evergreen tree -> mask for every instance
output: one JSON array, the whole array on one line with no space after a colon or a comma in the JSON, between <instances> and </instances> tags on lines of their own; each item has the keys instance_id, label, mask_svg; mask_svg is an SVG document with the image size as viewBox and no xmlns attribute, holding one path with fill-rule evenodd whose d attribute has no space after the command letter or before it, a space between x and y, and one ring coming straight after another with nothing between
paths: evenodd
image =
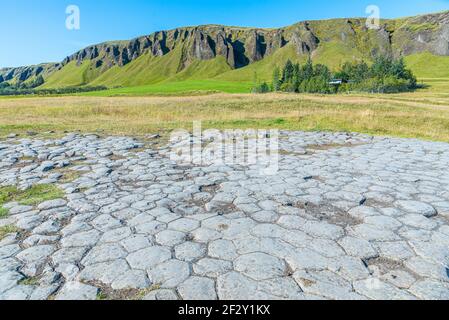
<instances>
[{"instance_id":1,"label":"evergreen tree","mask_svg":"<svg viewBox=\"0 0 449 320\"><path fill-rule=\"evenodd\" d=\"M354 71L349 80L353 80L359 82L366 78L371 77L370 69L367 63L363 61L362 62L356 65L354 69Z\"/></svg>"},{"instance_id":2,"label":"evergreen tree","mask_svg":"<svg viewBox=\"0 0 449 320\"><path fill-rule=\"evenodd\" d=\"M285 85L285 83L289 83L292 81L294 68L293 64L290 59L288 60L287 60L286 64L283 70L282 81Z\"/></svg>"},{"instance_id":3,"label":"evergreen tree","mask_svg":"<svg viewBox=\"0 0 449 320\"><path fill-rule=\"evenodd\" d=\"M317 64L313 69L314 72L313 73L315 77L322 77L325 79L330 80L331 78L331 73L328 67L324 65L320 64Z\"/></svg>"},{"instance_id":4,"label":"evergreen tree","mask_svg":"<svg viewBox=\"0 0 449 320\"><path fill-rule=\"evenodd\" d=\"M298 92L299 86L301 82L301 77L300 66L297 62L297 64L295 64L293 68L292 83L292 92Z\"/></svg>"},{"instance_id":5,"label":"evergreen tree","mask_svg":"<svg viewBox=\"0 0 449 320\"><path fill-rule=\"evenodd\" d=\"M385 78L391 72L393 63L391 58L382 56L379 56L374 59L374 63L371 67L371 75L377 78L378 78L382 83Z\"/></svg>"},{"instance_id":6,"label":"evergreen tree","mask_svg":"<svg viewBox=\"0 0 449 320\"><path fill-rule=\"evenodd\" d=\"M309 58L307 62L303 67L303 70L304 80L310 80L313 76L314 70L313 63L310 57Z\"/></svg>"}]
</instances>

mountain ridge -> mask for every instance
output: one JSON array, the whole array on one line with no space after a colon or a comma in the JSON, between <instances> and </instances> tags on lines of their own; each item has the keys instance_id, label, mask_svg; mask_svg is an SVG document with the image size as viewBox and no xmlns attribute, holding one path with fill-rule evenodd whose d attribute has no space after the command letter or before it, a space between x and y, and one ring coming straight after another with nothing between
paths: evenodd
<instances>
[{"instance_id":1,"label":"mountain ridge","mask_svg":"<svg viewBox=\"0 0 449 320\"><path fill-rule=\"evenodd\" d=\"M62 62L12 68L0 68L0 77L5 81L13 83L30 81L41 74L47 82L42 87L58 87L107 84L111 86L138 85L144 85L172 79L195 66L204 71L205 65L217 71L207 76L222 77L222 74L232 73L236 75L245 73L244 80L249 81L246 70L252 70L266 59L270 61L267 70L277 62L272 58L275 53L283 58L303 60L309 57L330 65L334 68L346 60L368 60L377 55L410 56L427 52L436 56L449 56L449 11L395 19L382 19L379 30L369 30L365 24L366 18L343 18L301 21L289 26L278 28L237 27L212 24L175 28L137 37L130 40L108 41L86 47L65 58ZM136 74L140 75L139 81L129 81Z\"/></svg>"}]
</instances>

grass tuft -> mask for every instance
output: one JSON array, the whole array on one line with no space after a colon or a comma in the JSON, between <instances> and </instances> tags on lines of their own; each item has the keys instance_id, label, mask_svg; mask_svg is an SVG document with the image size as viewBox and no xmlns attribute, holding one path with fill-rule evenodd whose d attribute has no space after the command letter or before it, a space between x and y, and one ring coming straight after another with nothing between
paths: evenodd
<instances>
[{"instance_id":1,"label":"grass tuft","mask_svg":"<svg viewBox=\"0 0 449 320\"><path fill-rule=\"evenodd\" d=\"M135 296L130 299L133 300L143 300L145 297L147 295L153 291L155 291L161 289L161 285L159 284L155 284L150 287L145 289L143 289L139 290Z\"/></svg>"},{"instance_id":2,"label":"grass tuft","mask_svg":"<svg viewBox=\"0 0 449 320\"><path fill-rule=\"evenodd\" d=\"M82 173L78 171L69 170L65 170L61 172L63 175L59 181L61 183L68 183L72 182L82 176Z\"/></svg>"},{"instance_id":3,"label":"grass tuft","mask_svg":"<svg viewBox=\"0 0 449 320\"><path fill-rule=\"evenodd\" d=\"M29 286L38 286L39 284L39 278L35 277L29 277L31 278L26 278L20 281L19 282L20 285Z\"/></svg>"},{"instance_id":4,"label":"grass tuft","mask_svg":"<svg viewBox=\"0 0 449 320\"><path fill-rule=\"evenodd\" d=\"M1 207L0 208L0 219L3 219L7 217L8 215L8 211L9 213L8 209Z\"/></svg>"},{"instance_id":5,"label":"grass tuft","mask_svg":"<svg viewBox=\"0 0 449 320\"><path fill-rule=\"evenodd\" d=\"M64 196L64 193L60 189L53 185L44 184L40 185L35 185L29 189L23 191L16 188L12 186L4 187L0 188L0 206L8 202L17 202L23 205L29 205L34 206L46 201L60 198Z\"/></svg>"},{"instance_id":6,"label":"grass tuft","mask_svg":"<svg viewBox=\"0 0 449 320\"><path fill-rule=\"evenodd\" d=\"M20 231L20 229L12 225L6 225L8 226L4 226L0 227L0 240L4 239L8 234L11 234L16 233Z\"/></svg>"},{"instance_id":7,"label":"grass tuft","mask_svg":"<svg viewBox=\"0 0 449 320\"><path fill-rule=\"evenodd\" d=\"M107 295L108 294L106 294L102 291L101 292L101 289L97 295L96 300L100 301L104 301L109 299Z\"/></svg>"}]
</instances>

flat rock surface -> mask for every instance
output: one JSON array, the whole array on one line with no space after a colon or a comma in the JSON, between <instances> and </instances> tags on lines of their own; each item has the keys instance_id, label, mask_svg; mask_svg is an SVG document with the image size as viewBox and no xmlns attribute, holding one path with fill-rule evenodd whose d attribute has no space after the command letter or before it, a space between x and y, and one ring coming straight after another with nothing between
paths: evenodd
<instances>
[{"instance_id":1,"label":"flat rock surface","mask_svg":"<svg viewBox=\"0 0 449 320\"><path fill-rule=\"evenodd\" d=\"M24 189L42 182L56 184L66 196L31 206L8 203L9 216L2 225L11 224L22 230L0 240L0 299L95 299L99 297L134 298L130 294L153 299L449 299L449 144L408 139L374 137L358 134L314 132L280 132L279 171L268 176L256 165L181 165L169 159L171 145L156 138L145 141L130 137L99 137L95 135L69 134L63 138L50 140L11 138L1 140L0 159L0 186L16 186ZM72 179L63 179L68 172Z\"/></svg>"}]
</instances>

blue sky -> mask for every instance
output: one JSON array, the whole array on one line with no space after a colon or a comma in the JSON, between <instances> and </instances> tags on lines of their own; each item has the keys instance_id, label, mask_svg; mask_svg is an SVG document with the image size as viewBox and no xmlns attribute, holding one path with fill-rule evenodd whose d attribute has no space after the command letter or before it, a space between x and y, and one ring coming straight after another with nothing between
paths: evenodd
<instances>
[{"instance_id":1,"label":"blue sky","mask_svg":"<svg viewBox=\"0 0 449 320\"><path fill-rule=\"evenodd\" d=\"M156 31L178 27L210 23L240 26L275 27L285 26L303 20L343 17L365 16L365 8L369 5L374 4L380 7L382 18L400 17L445 10L449 9L449 0L268 0L228 0L222 1L190 0L71 0L0 0L0 42L2 46L0 53L0 67L25 65L53 61L60 61L66 56L88 45L110 40L129 39ZM66 6L76 4L81 11L81 29L69 31L65 28Z\"/></svg>"}]
</instances>

